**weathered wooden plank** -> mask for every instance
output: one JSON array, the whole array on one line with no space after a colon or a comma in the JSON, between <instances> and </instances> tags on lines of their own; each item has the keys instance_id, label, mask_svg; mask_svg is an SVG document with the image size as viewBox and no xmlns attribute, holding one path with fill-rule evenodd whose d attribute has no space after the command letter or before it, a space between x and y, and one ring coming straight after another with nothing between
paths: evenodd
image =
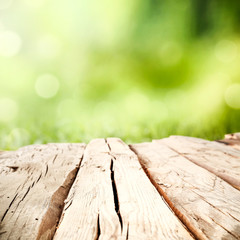
<instances>
[{"instance_id":1,"label":"weathered wooden plank","mask_svg":"<svg viewBox=\"0 0 240 240\"><path fill-rule=\"evenodd\" d=\"M128 147L128 146L118 139L107 139L107 141L101 139L90 142L86 149L83 161L76 180L70 192L63 214L60 224L55 235L54 240L63 239L161 239L193 239L189 233L178 219L167 206L155 188L149 180L140 165L136 156Z\"/></svg>"},{"instance_id":2,"label":"weathered wooden plank","mask_svg":"<svg viewBox=\"0 0 240 240\"><path fill-rule=\"evenodd\" d=\"M73 240L82 239L80 240L88 239L101 239L103 235L105 239L113 239L121 236L121 228L117 214L115 210L113 190L111 180L111 172L110 168L111 164L111 158L108 147L104 139L97 139L91 141L87 146L82 163L75 182L69 194L63 213L61 221L54 237L54 240L59 239L75 239Z\"/></svg>"},{"instance_id":3,"label":"weathered wooden plank","mask_svg":"<svg viewBox=\"0 0 240 240\"><path fill-rule=\"evenodd\" d=\"M179 154L198 165L204 168L218 176L229 183L236 188L240 190L240 151L228 146L222 144L217 142L211 142L206 140L195 138L189 137L175 136L171 136L171 137L159 140L155 140L165 144L178 154Z\"/></svg>"},{"instance_id":4,"label":"weathered wooden plank","mask_svg":"<svg viewBox=\"0 0 240 240\"><path fill-rule=\"evenodd\" d=\"M123 224L123 233L127 234L129 239L190 239L192 238L183 226L179 219L174 215L156 189L152 184L143 170L136 155L130 150L128 146L119 139L115 138L108 138L107 140L112 158L112 162L114 174L114 179L117 189L117 194L119 209Z\"/></svg>"},{"instance_id":5,"label":"weathered wooden plank","mask_svg":"<svg viewBox=\"0 0 240 240\"><path fill-rule=\"evenodd\" d=\"M85 144L48 144L46 145L35 145L24 147L12 152L5 152L0 155L0 221L0 239L51 239L54 233L57 222L60 218L64 202L78 169L84 150Z\"/></svg>"},{"instance_id":6,"label":"weathered wooden plank","mask_svg":"<svg viewBox=\"0 0 240 240\"><path fill-rule=\"evenodd\" d=\"M131 149L136 152L142 165L152 181L159 187L159 191L162 191L165 198L174 211L182 220L195 234L198 239L213 239L211 240L222 239L228 240L235 239L240 239L240 192L223 180L205 169L188 160L171 149L160 141L154 141L156 142L131 145ZM182 144L184 153L193 152L189 148ZM211 151L206 145L204 152L198 152L203 157L205 152Z\"/></svg>"}]
</instances>

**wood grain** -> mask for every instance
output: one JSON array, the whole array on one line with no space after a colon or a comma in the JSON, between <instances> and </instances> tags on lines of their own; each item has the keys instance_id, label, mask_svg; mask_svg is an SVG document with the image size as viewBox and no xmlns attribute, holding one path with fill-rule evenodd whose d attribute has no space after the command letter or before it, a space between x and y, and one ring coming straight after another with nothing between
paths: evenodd
<instances>
[{"instance_id":1,"label":"wood grain","mask_svg":"<svg viewBox=\"0 0 240 240\"><path fill-rule=\"evenodd\" d=\"M131 145L131 149L135 151L139 158L142 165L148 173L153 182L165 193L165 198L174 211L193 232L198 239L210 239L214 240L219 239L240 239L240 192L229 184L207 170L195 164L179 154L167 146L161 141L155 141L152 143L144 143ZM182 148L177 150L181 150L185 153L192 152L189 147L181 143ZM212 152L206 145L204 152L197 153L203 157L205 152ZM175 145L171 145L168 141L172 148L175 148ZM230 150L228 153L233 154ZM221 156L223 155L219 149ZM220 157L217 161L221 161Z\"/></svg>"},{"instance_id":2,"label":"wood grain","mask_svg":"<svg viewBox=\"0 0 240 240\"><path fill-rule=\"evenodd\" d=\"M5 152L0 155L0 217L1 221L0 226L0 239L51 239L54 233L57 222L60 218L65 199L77 172L84 150L85 144L48 144L46 145L34 145L21 148L17 151Z\"/></svg>"},{"instance_id":3,"label":"wood grain","mask_svg":"<svg viewBox=\"0 0 240 240\"><path fill-rule=\"evenodd\" d=\"M81 240L88 239L101 239L102 235L106 239L120 239L121 233L121 228L117 214L115 210L114 199L111 180L111 172L110 168L111 164L111 157L109 153L108 147L104 139L94 139L87 145L81 167L79 171L75 182L67 198L61 221L55 235L54 240L59 239L77 239Z\"/></svg>"},{"instance_id":4,"label":"wood grain","mask_svg":"<svg viewBox=\"0 0 240 240\"><path fill-rule=\"evenodd\" d=\"M64 239L164 239L193 239L180 221L169 208L145 174L135 154L119 139L99 139L90 142L86 149L83 161L76 180L71 190L64 210L62 219L55 236L53 240Z\"/></svg>"},{"instance_id":5,"label":"wood grain","mask_svg":"<svg viewBox=\"0 0 240 240\"><path fill-rule=\"evenodd\" d=\"M189 137L175 136L171 136L171 137L163 139L157 141L165 144L178 154L179 154L198 165L204 168L218 176L236 188L240 190L240 151L228 146L222 144L217 142L213 142L201 139Z\"/></svg>"},{"instance_id":6,"label":"wood grain","mask_svg":"<svg viewBox=\"0 0 240 240\"><path fill-rule=\"evenodd\" d=\"M91 141L88 145L82 144L54 144L25 146L16 151L0 152L0 239L35 239L39 240L52 239L56 240L115 239L153 239L170 240L179 239L227 240L240 239L240 174L240 153L235 142L239 140L240 134L234 134L225 138L232 143L212 142L200 139L176 136L160 140L155 140L151 143L134 144L129 146L117 138L97 139Z\"/></svg>"},{"instance_id":7,"label":"wood grain","mask_svg":"<svg viewBox=\"0 0 240 240\"><path fill-rule=\"evenodd\" d=\"M131 151L127 145L119 139L115 138L108 138L107 140L112 158L113 163L114 177L116 183L118 195L119 209L121 215L124 228L123 229L123 233L128 232L128 239L193 239L190 235L183 226L183 225L174 214L148 178L141 166L135 153Z\"/></svg>"}]
</instances>

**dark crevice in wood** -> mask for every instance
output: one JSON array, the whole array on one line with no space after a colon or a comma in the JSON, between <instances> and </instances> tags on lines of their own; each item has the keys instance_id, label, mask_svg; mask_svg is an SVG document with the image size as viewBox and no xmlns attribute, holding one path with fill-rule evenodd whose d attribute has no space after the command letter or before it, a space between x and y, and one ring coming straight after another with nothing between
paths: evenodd
<instances>
[{"instance_id":1,"label":"dark crevice in wood","mask_svg":"<svg viewBox=\"0 0 240 240\"><path fill-rule=\"evenodd\" d=\"M36 182L37 183L38 183L42 176L42 173L41 173L38 178Z\"/></svg>"},{"instance_id":2,"label":"dark crevice in wood","mask_svg":"<svg viewBox=\"0 0 240 240\"><path fill-rule=\"evenodd\" d=\"M144 159L142 159L131 145L129 145L129 148L135 153L142 168L149 179L150 181L154 186L157 190L167 206L168 206L171 211L175 214L192 236L194 238L198 240L205 240L206 238L205 234L201 231L193 226L187 218L187 217L180 212L174 205L167 195L160 186L159 186L151 175L151 174L145 166L144 163Z\"/></svg>"},{"instance_id":3,"label":"dark crevice in wood","mask_svg":"<svg viewBox=\"0 0 240 240\"><path fill-rule=\"evenodd\" d=\"M30 186L29 186L27 190L20 201L18 203L15 210L15 212L22 201L23 203L23 201L28 194L30 190L32 187L32 185L35 185L33 184ZM33 183L34 183L34 182L33 181Z\"/></svg>"},{"instance_id":4,"label":"dark crevice in wood","mask_svg":"<svg viewBox=\"0 0 240 240\"><path fill-rule=\"evenodd\" d=\"M232 145L230 143L223 140L216 140L215 142L221 143L225 145Z\"/></svg>"},{"instance_id":5,"label":"dark crevice in wood","mask_svg":"<svg viewBox=\"0 0 240 240\"><path fill-rule=\"evenodd\" d=\"M129 236L129 224L128 222L127 229L126 240L128 240Z\"/></svg>"},{"instance_id":6,"label":"dark crevice in wood","mask_svg":"<svg viewBox=\"0 0 240 240\"><path fill-rule=\"evenodd\" d=\"M35 184L35 181L34 181L31 186L31 188L33 188Z\"/></svg>"},{"instance_id":7,"label":"dark crevice in wood","mask_svg":"<svg viewBox=\"0 0 240 240\"><path fill-rule=\"evenodd\" d=\"M31 188L31 186L29 186L26 192L20 201L18 205L19 205L21 201L23 201L29 192Z\"/></svg>"},{"instance_id":8,"label":"dark crevice in wood","mask_svg":"<svg viewBox=\"0 0 240 240\"><path fill-rule=\"evenodd\" d=\"M73 201L71 199L70 203L68 203L67 208L66 206L64 210L66 211L70 206L71 206Z\"/></svg>"},{"instance_id":9,"label":"dark crevice in wood","mask_svg":"<svg viewBox=\"0 0 240 240\"><path fill-rule=\"evenodd\" d=\"M7 233L7 231L2 231L4 232L0 232L0 236L3 234ZM1 151L0 153L1 155Z\"/></svg>"},{"instance_id":10,"label":"dark crevice in wood","mask_svg":"<svg viewBox=\"0 0 240 240\"><path fill-rule=\"evenodd\" d=\"M48 165L47 163L46 168L45 175L43 176L46 176L48 172Z\"/></svg>"},{"instance_id":11,"label":"dark crevice in wood","mask_svg":"<svg viewBox=\"0 0 240 240\"><path fill-rule=\"evenodd\" d=\"M187 156L186 155L186 154L179 152L175 149L171 147L170 146L163 143L163 144L176 153L189 161L202 168L203 168L209 172L215 175L223 180L238 190L240 190L240 180L234 178L226 174L219 172L215 170L210 166L206 165L202 163L199 163L196 161ZM228 153L227 155L229 155Z\"/></svg>"},{"instance_id":12,"label":"dark crevice in wood","mask_svg":"<svg viewBox=\"0 0 240 240\"><path fill-rule=\"evenodd\" d=\"M106 143L109 149L109 152L111 152L111 148L109 143L108 143L107 139L105 139L105 143Z\"/></svg>"},{"instance_id":13,"label":"dark crevice in wood","mask_svg":"<svg viewBox=\"0 0 240 240\"><path fill-rule=\"evenodd\" d=\"M123 227L122 217L120 213L120 209L119 204L118 194L115 180L114 176L113 163L113 159L111 159L111 163L110 167L111 173L111 178L113 193L114 198L115 210L119 219L120 224L121 228L121 232Z\"/></svg>"},{"instance_id":14,"label":"dark crevice in wood","mask_svg":"<svg viewBox=\"0 0 240 240\"><path fill-rule=\"evenodd\" d=\"M100 214L98 214L97 223L97 231L96 235L95 240L98 240L101 234L100 221Z\"/></svg>"},{"instance_id":15,"label":"dark crevice in wood","mask_svg":"<svg viewBox=\"0 0 240 240\"><path fill-rule=\"evenodd\" d=\"M55 163L55 161L58 156L58 154L56 154L55 157L54 157L52 162Z\"/></svg>"},{"instance_id":16,"label":"dark crevice in wood","mask_svg":"<svg viewBox=\"0 0 240 240\"><path fill-rule=\"evenodd\" d=\"M4 219L10 208L18 195L18 192L14 197L10 204L9 205L7 209L3 215L3 216L1 220L2 223Z\"/></svg>"},{"instance_id":17,"label":"dark crevice in wood","mask_svg":"<svg viewBox=\"0 0 240 240\"><path fill-rule=\"evenodd\" d=\"M20 167L16 166L6 166L9 168L13 170L13 172L18 171L16 170Z\"/></svg>"},{"instance_id":18,"label":"dark crevice in wood","mask_svg":"<svg viewBox=\"0 0 240 240\"><path fill-rule=\"evenodd\" d=\"M80 160L78 165L68 174L64 182L54 193L50 201L49 206L41 222L36 240L45 239L49 240L53 239L55 233L57 228L59 227L59 222L62 216L63 208L64 210L65 201L67 198L70 190L73 185L79 171L84 155L83 155Z\"/></svg>"}]
</instances>

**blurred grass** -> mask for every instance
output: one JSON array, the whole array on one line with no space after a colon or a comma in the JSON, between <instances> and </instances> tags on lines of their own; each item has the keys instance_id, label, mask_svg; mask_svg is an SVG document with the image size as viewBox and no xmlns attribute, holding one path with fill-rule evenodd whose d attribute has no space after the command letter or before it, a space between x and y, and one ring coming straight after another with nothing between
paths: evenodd
<instances>
[{"instance_id":1,"label":"blurred grass","mask_svg":"<svg viewBox=\"0 0 240 240\"><path fill-rule=\"evenodd\" d=\"M0 149L14 149L27 144L55 142L89 142L92 138L113 136L122 138L128 143L147 141L172 135L186 135L214 140L223 138L224 134L240 131L240 34L239 30L240 18L240 2L236 1L227 2L223 0L215 1L198 0L160 1L151 0L147 2L142 0L121 1L51 0L21 1L1 0L0 5Z\"/></svg>"}]
</instances>

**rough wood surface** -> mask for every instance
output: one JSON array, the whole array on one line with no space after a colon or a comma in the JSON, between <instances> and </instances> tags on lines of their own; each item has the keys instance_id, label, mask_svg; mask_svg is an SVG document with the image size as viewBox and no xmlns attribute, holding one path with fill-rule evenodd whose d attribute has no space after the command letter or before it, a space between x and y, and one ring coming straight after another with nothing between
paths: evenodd
<instances>
[{"instance_id":1,"label":"rough wood surface","mask_svg":"<svg viewBox=\"0 0 240 240\"><path fill-rule=\"evenodd\" d=\"M240 239L240 192L224 181L220 178L190 161L169 148L160 141L156 141L152 143L146 143L131 145L131 147L137 154L143 166L149 174L149 176L164 193L166 200L180 218L195 234L198 239L210 239L214 240L219 239ZM181 150L185 153L190 151L184 141ZM175 147L175 141L171 146L171 141L167 142L172 148ZM205 150L203 154L206 153L207 146L205 146ZM209 147L208 151L212 150Z\"/></svg>"},{"instance_id":2,"label":"rough wood surface","mask_svg":"<svg viewBox=\"0 0 240 240\"><path fill-rule=\"evenodd\" d=\"M113 138L107 139L107 140L114 165L114 172L118 195L119 207L123 222L123 226L127 227L128 239L185 239L192 239L179 220L173 213L146 175L141 166L135 153L130 150L128 146L119 139Z\"/></svg>"},{"instance_id":3,"label":"rough wood surface","mask_svg":"<svg viewBox=\"0 0 240 240\"><path fill-rule=\"evenodd\" d=\"M194 138L175 136L169 138L141 144L127 145L117 138L99 139L92 140L88 145L82 144L58 144L34 145L21 148L16 151L0 152L0 239L35 239L39 240L62 239L93 239L162 239L210 239L223 240L240 239L240 152L238 147L240 142L240 134L226 135L224 140L213 142Z\"/></svg>"},{"instance_id":4,"label":"rough wood surface","mask_svg":"<svg viewBox=\"0 0 240 240\"><path fill-rule=\"evenodd\" d=\"M107 139L107 142L103 139L99 139L91 142L87 147L84 156L83 162L66 204L63 214L63 218L61 222L54 238L55 240L62 239L170 239L193 239L173 213L170 210L149 180L142 169L135 154L119 139Z\"/></svg>"},{"instance_id":5,"label":"rough wood surface","mask_svg":"<svg viewBox=\"0 0 240 240\"><path fill-rule=\"evenodd\" d=\"M67 195L80 163L85 144L48 144L46 145L34 145L22 148L16 151L10 152L3 152L0 156L0 237L2 239L51 239L55 231L56 224L60 217L64 203L64 199Z\"/></svg>"},{"instance_id":6,"label":"rough wood surface","mask_svg":"<svg viewBox=\"0 0 240 240\"><path fill-rule=\"evenodd\" d=\"M66 202L61 221L55 235L54 239L98 239L102 236L105 236L105 239L110 239L114 236L116 237L121 235L121 228L114 204L114 198L111 180L111 156L108 154L109 150L107 145L104 139L98 139L90 142L85 151L84 156L78 175L67 199Z\"/></svg>"},{"instance_id":7,"label":"rough wood surface","mask_svg":"<svg viewBox=\"0 0 240 240\"><path fill-rule=\"evenodd\" d=\"M211 142L206 140L195 138L189 137L175 136L171 136L171 137L163 139L157 141L165 144L178 154L181 155L189 160L213 173L229 183L236 188L240 190L240 151L233 148L217 142Z\"/></svg>"}]
</instances>

